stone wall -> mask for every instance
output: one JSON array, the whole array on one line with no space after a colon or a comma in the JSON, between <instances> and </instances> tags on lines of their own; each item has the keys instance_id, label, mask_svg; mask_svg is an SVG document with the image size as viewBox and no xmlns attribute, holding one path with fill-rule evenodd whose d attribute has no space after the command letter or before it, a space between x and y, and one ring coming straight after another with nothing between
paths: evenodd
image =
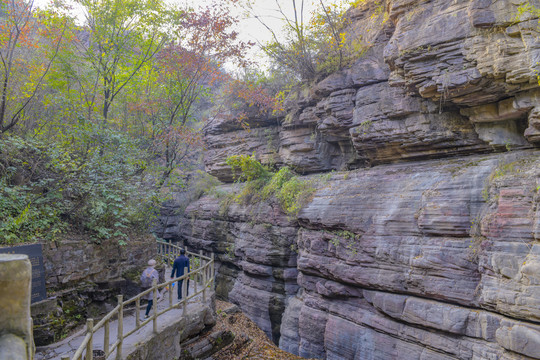
<instances>
[{"instance_id":1,"label":"stone wall","mask_svg":"<svg viewBox=\"0 0 540 360\"><path fill-rule=\"evenodd\" d=\"M0 291L0 358L5 359L24 360L33 358L34 351L34 347L32 335L32 327L30 315L31 287L31 263L26 255L12 255L0 254Z\"/></svg>"},{"instance_id":2,"label":"stone wall","mask_svg":"<svg viewBox=\"0 0 540 360\"><path fill-rule=\"evenodd\" d=\"M521 0L392 0L362 2L348 13L357 31L371 46L355 64L291 95L286 104L286 114L280 119L254 117L247 120L251 127L249 133L229 120L217 119L208 127L207 171L227 183L233 178L225 162L228 155L256 153L261 162L287 165L303 175L338 170L318 189L310 203L294 218L287 217L274 200L244 206L209 194L188 206L178 223L176 236L192 248L215 251L220 262L217 293L235 303L284 349L308 357L334 359L540 359L540 254L538 220L540 153L535 149L540 138L538 68L539 59L538 20L528 13L516 16ZM223 185L217 193L232 193L242 185ZM372 21L382 5L382 21Z\"/></svg>"},{"instance_id":3,"label":"stone wall","mask_svg":"<svg viewBox=\"0 0 540 360\"><path fill-rule=\"evenodd\" d=\"M43 243L43 251L47 288L53 291L67 287L75 286L83 282L108 283L112 280L124 279L129 272L140 269L146 266L148 260L155 256L157 250L155 238L149 235L146 237L130 239L126 245L120 245L116 239L106 240L98 243L84 238L71 238L56 242Z\"/></svg>"}]
</instances>

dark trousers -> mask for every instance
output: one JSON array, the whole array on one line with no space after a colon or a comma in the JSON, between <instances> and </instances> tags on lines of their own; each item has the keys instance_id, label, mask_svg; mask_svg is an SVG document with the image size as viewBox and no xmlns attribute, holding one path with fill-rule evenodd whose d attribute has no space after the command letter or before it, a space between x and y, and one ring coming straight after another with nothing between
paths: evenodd
<instances>
[{"instance_id":1,"label":"dark trousers","mask_svg":"<svg viewBox=\"0 0 540 360\"><path fill-rule=\"evenodd\" d=\"M182 289L183 281L185 280L179 280L177 284L178 288L177 290L178 294L178 299L182 299ZM187 280L186 297L189 293L189 280Z\"/></svg>"},{"instance_id":2,"label":"dark trousers","mask_svg":"<svg viewBox=\"0 0 540 360\"><path fill-rule=\"evenodd\" d=\"M153 300L148 300L148 304L147 304L145 316L148 316L151 309L153 305Z\"/></svg>"}]
</instances>

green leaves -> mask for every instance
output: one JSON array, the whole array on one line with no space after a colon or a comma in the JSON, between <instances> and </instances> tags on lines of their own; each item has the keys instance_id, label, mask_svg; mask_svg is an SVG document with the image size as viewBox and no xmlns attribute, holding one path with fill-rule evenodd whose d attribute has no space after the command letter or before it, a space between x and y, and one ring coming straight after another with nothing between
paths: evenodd
<instances>
[{"instance_id":1,"label":"green leaves","mask_svg":"<svg viewBox=\"0 0 540 360\"><path fill-rule=\"evenodd\" d=\"M125 243L129 235L128 231L146 230L154 216L156 208L164 198L152 188L153 174L144 170L148 154L140 149L139 141L119 132L86 123L62 130L54 141L25 140L15 136L6 136L0 140L0 151L3 155L0 161L0 212L3 216L0 220L0 244L9 244L42 240L53 240L67 230L86 233L99 242L105 239L116 238Z\"/></svg>"},{"instance_id":2,"label":"green leaves","mask_svg":"<svg viewBox=\"0 0 540 360\"><path fill-rule=\"evenodd\" d=\"M234 155L227 158L226 162L232 169L237 180L246 182L242 191L236 198L236 202L251 203L267 199L273 196L278 200L280 205L284 212L291 216L296 216L303 206L305 206L311 199L316 189L318 179L314 179L306 180L299 177L288 167L283 167L277 173L272 173L255 158L255 153L251 156L243 155ZM240 170L240 174L235 173Z\"/></svg>"},{"instance_id":3,"label":"green leaves","mask_svg":"<svg viewBox=\"0 0 540 360\"><path fill-rule=\"evenodd\" d=\"M233 172L240 170L240 174L236 175L237 180L244 181L251 181L263 178L267 178L271 175L267 168L260 163L255 157L255 152L251 156L245 155L235 155L231 156L226 159L226 163L232 168Z\"/></svg>"}]
</instances>

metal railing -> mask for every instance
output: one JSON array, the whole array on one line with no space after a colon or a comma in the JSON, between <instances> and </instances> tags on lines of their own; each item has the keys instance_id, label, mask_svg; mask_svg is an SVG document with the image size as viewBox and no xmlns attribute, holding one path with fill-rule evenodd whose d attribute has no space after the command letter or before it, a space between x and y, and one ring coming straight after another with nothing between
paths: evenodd
<instances>
[{"instance_id":1,"label":"metal railing","mask_svg":"<svg viewBox=\"0 0 540 360\"><path fill-rule=\"evenodd\" d=\"M202 250L198 254L185 250L187 256L191 256L191 271L187 273L187 268L184 268L184 275L159 284L154 279L152 287L140 293L127 301L123 301L123 296L118 294L118 305L95 325L93 319L87 319L86 336L72 358L62 356L62 360L90 360L94 359L93 350L93 343L94 335L99 329L104 328L104 335L103 349L106 360L116 351L116 360L122 359L122 348L123 340L143 327L151 321L153 322L153 332L158 333L158 318L170 310L183 306L182 316L187 315L187 305L189 300L202 293L203 302L206 302L207 294L207 288L214 288L214 253L209 257L203 255ZM181 248L173 244L157 240L158 255L169 264L180 254ZM187 296L188 281L182 281L182 300L174 305L172 288L175 281L193 279L194 289L193 295ZM123 328L124 312L127 306L135 303L135 328L125 333ZM153 299L152 316L144 320L140 319L141 298L152 292ZM158 312L157 304L158 290L169 288L168 307ZM110 345L110 323L116 316L118 321L116 341ZM201 286L198 291L197 284L200 280Z\"/></svg>"}]
</instances>

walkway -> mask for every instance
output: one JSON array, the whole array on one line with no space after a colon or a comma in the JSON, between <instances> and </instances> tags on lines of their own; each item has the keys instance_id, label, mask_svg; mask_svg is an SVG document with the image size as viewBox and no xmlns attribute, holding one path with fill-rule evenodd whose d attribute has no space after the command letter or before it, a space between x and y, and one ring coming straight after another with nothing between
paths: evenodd
<instances>
[{"instance_id":1,"label":"walkway","mask_svg":"<svg viewBox=\"0 0 540 360\"><path fill-rule=\"evenodd\" d=\"M57 343L44 347L38 347L35 356L35 360L63 359L65 357L72 358L86 336L86 329L83 329L75 334ZM123 340L123 356L130 354L130 349L134 349L145 340L153 336L153 325L152 321L142 327L136 332ZM173 324L182 316L183 312L182 305L179 308L173 309L158 318L158 331ZM128 312L125 310L123 322L124 333L136 328L135 308ZM100 328L93 336L93 348L96 350L102 350L104 345L104 328ZM109 334L110 344L115 343L118 325L118 320L110 322ZM158 310L165 310L168 306L168 299L169 295L165 293L162 299L158 303ZM202 295L198 295L188 302L188 308L194 304L202 301ZM166 281L170 280L169 276L172 269L168 268L165 270ZM193 295L194 287L194 281L190 281L190 286L189 293ZM176 290L176 286L173 288L175 303L178 303ZM146 303L141 309L141 316L144 316L144 312L146 308ZM115 359L116 355L114 351L108 359Z\"/></svg>"}]
</instances>

